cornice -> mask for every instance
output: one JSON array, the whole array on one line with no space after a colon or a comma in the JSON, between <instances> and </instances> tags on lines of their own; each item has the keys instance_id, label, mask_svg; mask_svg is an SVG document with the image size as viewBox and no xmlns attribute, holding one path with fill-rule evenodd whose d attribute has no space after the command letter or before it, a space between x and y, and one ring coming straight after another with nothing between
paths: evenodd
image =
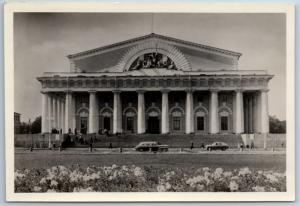
<instances>
[{"instance_id":1,"label":"cornice","mask_svg":"<svg viewBox=\"0 0 300 206\"><path fill-rule=\"evenodd\" d=\"M219 48L201 44L196 43L179 39L172 37L152 33L147 35L146 35L115 43L97 48L77 53L66 56L70 59L74 59L78 57L82 57L88 55L94 54L110 49L132 43L151 38L156 38L168 41L177 43L179 44L191 46L195 48L198 48L210 51L221 53L232 56L235 56L239 58L242 54L237 52L232 51Z\"/></svg>"}]
</instances>

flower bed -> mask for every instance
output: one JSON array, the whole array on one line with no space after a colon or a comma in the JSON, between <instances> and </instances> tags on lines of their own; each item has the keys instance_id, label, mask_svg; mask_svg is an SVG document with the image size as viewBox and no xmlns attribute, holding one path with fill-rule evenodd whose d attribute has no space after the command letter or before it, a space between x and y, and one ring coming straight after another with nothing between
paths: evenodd
<instances>
[{"instance_id":1,"label":"flower bed","mask_svg":"<svg viewBox=\"0 0 300 206\"><path fill-rule=\"evenodd\" d=\"M187 171L180 169L173 170L159 169L151 167L123 166L112 165L111 167L97 167L93 166L85 168L78 166L67 168L63 166L58 166L47 169L15 170L15 192L147 192L240 192L282 192L286 191L286 178L285 173L272 171L252 170L248 168L235 169L231 171L225 171L221 168L211 169L206 167Z\"/></svg>"}]
</instances>

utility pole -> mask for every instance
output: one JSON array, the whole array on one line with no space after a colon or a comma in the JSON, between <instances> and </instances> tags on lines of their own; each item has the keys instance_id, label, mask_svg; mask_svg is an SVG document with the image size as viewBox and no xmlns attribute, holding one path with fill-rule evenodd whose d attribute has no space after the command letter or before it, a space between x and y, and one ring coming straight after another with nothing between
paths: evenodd
<instances>
[{"instance_id":1,"label":"utility pole","mask_svg":"<svg viewBox=\"0 0 300 206\"><path fill-rule=\"evenodd\" d=\"M31 120L29 117L28 126L28 134L31 135L31 149L30 149L32 152L33 148L33 137L31 129Z\"/></svg>"}]
</instances>

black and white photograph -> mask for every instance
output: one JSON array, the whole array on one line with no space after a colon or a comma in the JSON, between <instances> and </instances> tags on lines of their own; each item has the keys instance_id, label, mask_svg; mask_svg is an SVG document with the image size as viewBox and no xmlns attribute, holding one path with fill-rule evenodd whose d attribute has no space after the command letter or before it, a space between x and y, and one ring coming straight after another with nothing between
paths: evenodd
<instances>
[{"instance_id":1,"label":"black and white photograph","mask_svg":"<svg viewBox=\"0 0 300 206\"><path fill-rule=\"evenodd\" d=\"M135 11L131 8L109 11L99 7L99 11L73 9L54 11L53 7L39 11L39 7L22 11L19 7L7 9L6 41L10 42L5 51L10 57L5 69L10 78L6 80L7 131L6 138L8 200L17 201L53 200L60 201L157 201L152 197L159 197L161 201L217 201L294 200L294 156L293 81L290 77L294 72L288 24L293 20L293 7L287 5L272 12L265 7L257 12L253 9L230 12L229 6L225 11L174 12L139 9L138 4ZM145 192L150 195L143 199L141 195Z\"/></svg>"}]
</instances>

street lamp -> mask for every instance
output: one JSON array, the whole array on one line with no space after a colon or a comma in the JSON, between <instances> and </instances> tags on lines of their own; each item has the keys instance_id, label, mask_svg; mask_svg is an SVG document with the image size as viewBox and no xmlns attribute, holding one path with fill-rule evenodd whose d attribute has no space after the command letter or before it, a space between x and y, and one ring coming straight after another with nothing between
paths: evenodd
<instances>
[{"instance_id":1,"label":"street lamp","mask_svg":"<svg viewBox=\"0 0 300 206\"><path fill-rule=\"evenodd\" d=\"M33 135L30 133L32 133L31 130L31 120L29 117L28 126L28 132L30 136L31 134L31 146L30 150L33 151Z\"/></svg>"}]
</instances>

